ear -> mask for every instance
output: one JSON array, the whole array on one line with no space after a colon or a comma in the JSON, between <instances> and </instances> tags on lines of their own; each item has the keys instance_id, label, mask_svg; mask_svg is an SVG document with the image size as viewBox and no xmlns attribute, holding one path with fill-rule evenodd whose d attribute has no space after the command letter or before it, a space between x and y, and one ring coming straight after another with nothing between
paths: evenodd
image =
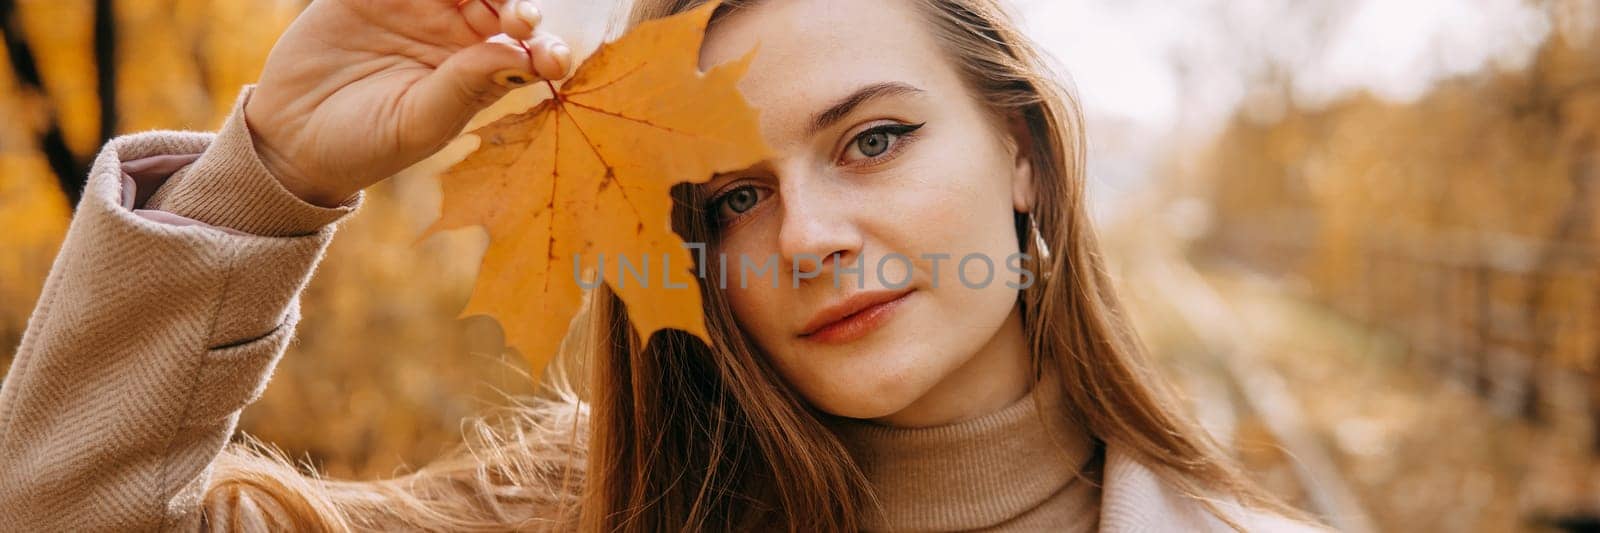
<instances>
[{"instance_id":1,"label":"ear","mask_svg":"<svg viewBox=\"0 0 1600 533\"><path fill-rule=\"evenodd\" d=\"M1036 204L1036 198L1033 167L1031 157L1034 150L1034 142L1026 120L1019 114L1009 114L1006 123L1008 138L1006 143L1013 161L1012 186L1014 210L1023 213L1028 213Z\"/></svg>"}]
</instances>

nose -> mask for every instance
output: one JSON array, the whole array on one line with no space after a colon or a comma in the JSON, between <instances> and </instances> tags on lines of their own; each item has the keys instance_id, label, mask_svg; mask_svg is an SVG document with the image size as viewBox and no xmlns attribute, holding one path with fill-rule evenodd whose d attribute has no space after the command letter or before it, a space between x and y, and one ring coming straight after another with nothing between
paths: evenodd
<instances>
[{"instance_id":1,"label":"nose","mask_svg":"<svg viewBox=\"0 0 1600 533\"><path fill-rule=\"evenodd\" d=\"M800 176L791 174L790 179L780 179L780 196L783 213L779 233L779 252L785 269L822 278L841 263L850 264L856 261L862 246L862 236L857 223L857 206L840 188L831 186L825 176Z\"/></svg>"}]
</instances>

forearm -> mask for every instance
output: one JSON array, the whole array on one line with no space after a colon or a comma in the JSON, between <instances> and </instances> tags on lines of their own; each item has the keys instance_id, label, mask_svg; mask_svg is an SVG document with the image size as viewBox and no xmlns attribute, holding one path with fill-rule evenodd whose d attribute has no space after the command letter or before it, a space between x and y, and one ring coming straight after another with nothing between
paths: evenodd
<instances>
[{"instance_id":1,"label":"forearm","mask_svg":"<svg viewBox=\"0 0 1600 533\"><path fill-rule=\"evenodd\" d=\"M352 213L362 200L359 196L340 208L326 209L301 202L278 186L249 151L250 138L237 107L221 133L152 132L121 137L108 143L95 162L83 196L0 393L0 530L39 531L159 530L188 529L195 524L210 465L233 432L239 411L259 394L293 335L298 318L298 298L333 235L336 221ZM204 154L169 177L161 167L180 165L183 155Z\"/></svg>"}]
</instances>

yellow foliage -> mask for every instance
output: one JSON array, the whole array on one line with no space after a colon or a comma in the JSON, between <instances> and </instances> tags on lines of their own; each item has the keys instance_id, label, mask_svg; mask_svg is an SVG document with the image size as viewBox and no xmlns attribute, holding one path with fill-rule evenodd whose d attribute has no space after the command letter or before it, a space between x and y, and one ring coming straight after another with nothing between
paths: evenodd
<instances>
[{"instance_id":1,"label":"yellow foliage","mask_svg":"<svg viewBox=\"0 0 1600 533\"><path fill-rule=\"evenodd\" d=\"M22 0L18 6L24 37L31 45L48 98L48 104L59 118L68 145L79 154L91 153L99 147L99 106L96 87L97 81L93 52L93 2L86 0ZM15 92L14 87L6 87L5 92Z\"/></svg>"},{"instance_id":2,"label":"yellow foliage","mask_svg":"<svg viewBox=\"0 0 1600 533\"><path fill-rule=\"evenodd\" d=\"M66 228L69 212L67 204L43 159L34 154L0 152L0 228L5 228L0 234L0 341L11 347L18 341L27 317L38 294Z\"/></svg>"},{"instance_id":3,"label":"yellow foliage","mask_svg":"<svg viewBox=\"0 0 1600 533\"><path fill-rule=\"evenodd\" d=\"M1600 365L1600 240L1600 70L1600 38L1567 25L1545 44L1527 71L1488 73L1446 82L1415 103L1400 105L1361 95L1315 110L1295 110L1271 124L1237 119L1213 148L1209 167L1217 224L1209 239L1209 250L1305 280L1315 296L1352 316L1398 335L1419 352L1471 367L1489 397L1522 397L1519 409L1543 409L1539 386L1515 383L1538 370L1507 372L1494 365L1590 372ZM1600 417L1600 401L1589 410Z\"/></svg>"}]
</instances>

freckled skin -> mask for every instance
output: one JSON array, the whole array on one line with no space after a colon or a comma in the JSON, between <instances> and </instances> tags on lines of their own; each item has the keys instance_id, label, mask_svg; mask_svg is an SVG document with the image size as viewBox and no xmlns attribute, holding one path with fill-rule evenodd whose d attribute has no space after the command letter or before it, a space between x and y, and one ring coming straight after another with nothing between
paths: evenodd
<instances>
[{"instance_id":1,"label":"freckled skin","mask_svg":"<svg viewBox=\"0 0 1600 533\"><path fill-rule=\"evenodd\" d=\"M735 280L726 290L741 329L770 357L784 378L819 409L840 416L872 419L895 426L928 426L963 420L995 410L1023 396L1029 384L1028 357L1017 299L1021 275L1006 268L1005 259L1019 251L1012 216L1032 204L1031 167L1017 152L1013 130L974 99L915 7L901 0L773 0L727 17L712 28L702 52L702 67L724 63L759 45L759 52L740 88L761 113L763 134L778 156L748 172L718 176L706 189L713 194L751 185L762 193L754 206L725 218L720 248L734 266L741 253L758 263L774 253L780 260L778 289L764 278L741 289ZM825 261L817 278L792 280L792 266L798 257L804 270L817 268L808 258L838 253L846 267L865 257L866 290L880 289L911 276L912 294L883 326L852 342L826 345L800 336L804 324L821 308L857 290L858 274L844 274L834 287L832 261ZM865 85L900 82L922 92L870 99L833 125L810 134L812 117ZM993 280L982 290L964 287L955 269L962 255L983 253L994 262ZM862 145L860 134L883 124L925 124L919 131L891 139L880 155L882 135ZM966 279L977 283L987 277L981 261L969 261ZM905 261L887 261L880 280L877 262L893 252L913 259L910 272ZM936 267L923 254L949 253Z\"/></svg>"}]
</instances>

